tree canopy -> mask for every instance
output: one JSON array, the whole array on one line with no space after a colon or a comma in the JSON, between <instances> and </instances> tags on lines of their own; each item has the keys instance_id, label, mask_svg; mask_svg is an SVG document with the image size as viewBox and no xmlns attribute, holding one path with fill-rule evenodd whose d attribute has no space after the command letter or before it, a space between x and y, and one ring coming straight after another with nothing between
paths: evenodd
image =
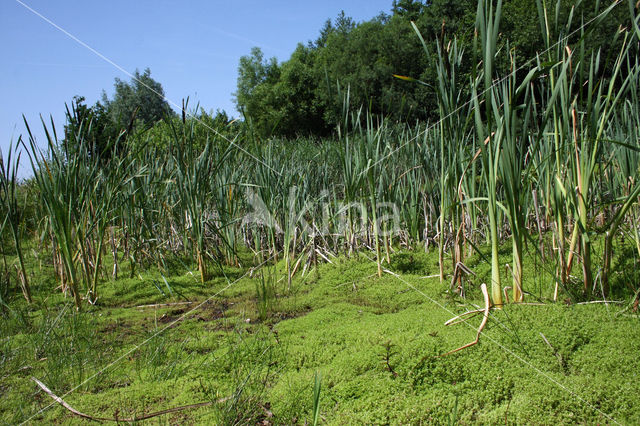
<instances>
[{"instance_id":1,"label":"tree canopy","mask_svg":"<svg viewBox=\"0 0 640 426\"><path fill-rule=\"evenodd\" d=\"M235 100L238 108L257 133L265 137L273 135L288 136L304 134L324 135L332 131L344 116L346 100L351 108L363 108L397 121L408 122L437 119L436 94L432 87L435 83L436 42L444 49L455 37L465 49L471 49L476 17L477 0L450 1L446 0L393 0L390 13L383 13L370 20L357 23L342 12L333 20L327 20L320 30L317 39L298 46L287 61L280 63L274 58L266 59L259 48L253 48L250 54L240 59ZM630 24L628 12L623 5L618 6L611 18L597 24L598 30L585 34L577 30L582 24L591 20L609 5L595 0L581 1L561 0L550 7L547 19L554 37L560 34L572 35L570 41L585 36L590 49L599 49L604 59L609 50L616 52L616 47L606 41L612 39L620 25ZM509 48L519 64L536 59L536 54L545 50L535 0L505 0L503 7L503 22L499 38L502 48ZM473 72L471 62L463 65L459 78L468 80ZM412 21L433 51L426 53L412 26ZM421 85L394 78L393 74L412 77L427 83ZM571 13L574 17L570 28L561 26Z\"/></svg>"},{"instance_id":2,"label":"tree canopy","mask_svg":"<svg viewBox=\"0 0 640 426\"><path fill-rule=\"evenodd\" d=\"M113 99L109 99L104 92L102 102L110 117L112 122L124 124L136 119L147 125L152 125L163 118L165 114L173 112L164 97L164 91L161 84L152 78L150 69L146 68L142 74L137 69L129 83L116 77L114 85L115 90Z\"/></svg>"},{"instance_id":3,"label":"tree canopy","mask_svg":"<svg viewBox=\"0 0 640 426\"><path fill-rule=\"evenodd\" d=\"M71 151L77 149L77 141L83 140L89 153L103 160L111 158L117 151L126 149L125 144L127 135L141 128L150 128L165 117L175 115L164 97L164 91L162 85L151 77L151 70L147 67L142 74L137 69L129 82L116 78L114 85L114 94L111 100L104 91L101 100L88 107L83 96L75 96L71 105L66 112L65 138L64 149Z\"/></svg>"}]
</instances>

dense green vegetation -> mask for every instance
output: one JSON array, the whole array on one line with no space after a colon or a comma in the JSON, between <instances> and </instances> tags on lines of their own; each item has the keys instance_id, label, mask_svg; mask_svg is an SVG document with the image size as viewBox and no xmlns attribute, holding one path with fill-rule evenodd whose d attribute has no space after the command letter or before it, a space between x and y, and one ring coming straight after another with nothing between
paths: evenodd
<instances>
[{"instance_id":1,"label":"dense green vegetation","mask_svg":"<svg viewBox=\"0 0 640 426\"><path fill-rule=\"evenodd\" d=\"M300 44L288 60L279 64L274 58L266 59L257 47L240 60L236 101L238 108L261 136L327 135L344 119L344 101L347 96L352 106L361 108L374 115L382 115L392 121L413 124L417 120L439 120L437 87L438 63L437 43L444 47L455 38L467 51L471 51L476 15L477 0L420 2L416 0L394 1L390 15L383 13L369 21L357 23L342 13L334 21L328 20L316 40ZM531 0L504 1L500 29L496 41L498 48L510 52L518 66L535 64L536 57L548 47L541 32L535 2ZM565 35L572 46L582 35L579 29L583 23L591 21L609 6L606 2L562 0L548 3L548 19L556 25L554 36ZM621 43L610 43L620 26L630 28L631 20L626 5L620 4L586 34L582 46L587 56L599 49L603 57L616 54ZM470 54L464 56L456 77L458 83L464 85L475 76L475 62ZM501 76L507 73L511 64L504 52L496 60L496 73ZM410 23L415 23L430 48L425 52ZM411 84L394 78L394 74L422 80L426 85ZM531 66L527 66L517 74L521 80Z\"/></svg>"},{"instance_id":2,"label":"dense green vegetation","mask_svg":"<svg viewBox=\"0 0 640 426\"><path fill-rule=\"evenodd\" d=\"M41 150L28 127L22 143L33 169L34 178L23 185L15 179L19 157L0 159L2 269L1 282L3 389L12 389L0 413L8 424L28 420L50 402L26 376L40 377L57 395L66 395L85 412L124 418L175 406L209 401L208 406L163 416L166 421L303 423L317 417L329 423L446 422L520 423L637 422L637 361L640 242L640 108L639 17L633 3L554 5L528 2L479 0L475 5L395 1L392 15L357 24L344 15L325 25L317 42L299 46L287 63L266 60L257 49L241 60L236 98L245 120L233 121L223 112L209 114L185 101L180 115L169 111L148 69L129 83L116 81L116 95L88 108L79 97L68 110L64 136L44 122L47 146ZM482 303L481 284L489 286L480 345L441 357L476 337L476 319L445 329L444 321ZM50 420L69 413L45 411L36 418Z\"/></svg>"},{"instance_id":3,"label":"dense green vegetation","mask_svg":"<svg viewBox=\"0 0 640 426\"><path fill-rule=\"evenodd\" d=\"M271 424L310 423L313 417L314 377L320 375L319 421L324 424L399 423L502 423L510 424L610 423L637 424L639 320L626 305L587 304L587 305L546 304L543 307L512 304L494 313L478 347L442 358L440 355L473 339L478 321L446 327L446 320L475 306L476 290L465 300L445 293L437 278L424 278L422 274L438 275L437 252L398 251L392 256L390 270L402 280L388 274L376 279L376 264L364 256L340 256L303 275L298 273L289 289L284 261L263 270L272 298L257 297L255 286L263 285L258 273L252 279L236 268L223 268L232 285L218 272L203 286L197 276L197 264L186 261L187 272L165 274L154 268L142 274L141 279L120 278L104 286L100 305L73 314L73 303L58 293L51 295L51 280L34 281L34 296L38 301L38 310L16 302L3 314L0 422L61 422L69 425L84 422L48 399L29 377L37 377L74 408L91 416L132 418L174 407L202 402L223 400L210 406L162 415L154 423L254 424L265 420ZM477 255L470 260L478 282L491 276L488 265ZM49 276L48 267L33 266L37 276ZM156 303L194 303L144 307ZM503 261L508 261L509 249L504 247ZM176 271L185 271L185 266L176 264ZM533 278L534 266L527 268Z\"/></svg>"}]
</instances>

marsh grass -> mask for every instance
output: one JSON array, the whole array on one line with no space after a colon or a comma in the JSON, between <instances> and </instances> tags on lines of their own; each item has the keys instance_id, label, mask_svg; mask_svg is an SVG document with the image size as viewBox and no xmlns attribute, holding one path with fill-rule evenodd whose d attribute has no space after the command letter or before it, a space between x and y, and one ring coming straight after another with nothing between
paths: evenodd
<instances>
[{"instance_id":1,"label":"marsh grass","mask_svg":"<svg viewBox=\"0 0 640 426\"><path fill-rule=\"evenodd\" d=\"M267 319L269 315L277 309L277 299L278 295L276 291L277 277L274 267L262 267L258 273L259 277L255 280L258 315L259 319L263 321ZM288 270L287 272L288 276L290 276Z\"/></svg>"},{"instance_id":2,"label":"marsh grass","mask_svg":"<svg viewBox=\"0 0 640 426\"><path fill-rule=\"evenodd\" d=\"M0 212L0 243L2 244L3 270L1 277L0 292L6 297L10 286L9 282L11 274L7 262L4 242L6 229L10 230L15 252L18 258L18 267L16 267L16 279L27 302L32 303L31 291L22 246L24 235L24 223L23 212L18 200L18 184L17 171L20 163L21 153L10 144L6 161L0 152L0 203L1 207Z\"/></svg>"}]
</instances>

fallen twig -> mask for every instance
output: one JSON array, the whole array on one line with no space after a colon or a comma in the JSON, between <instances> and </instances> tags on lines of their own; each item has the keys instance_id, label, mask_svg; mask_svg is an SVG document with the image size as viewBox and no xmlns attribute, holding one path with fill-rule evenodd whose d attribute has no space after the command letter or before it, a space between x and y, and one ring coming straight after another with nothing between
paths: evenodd
<instances>
[{"instance_id":1,"label":"fallen twig","mask_svg":"<svg viewBox=\"0 0 640 426\"><path fill-rule=\"evenodd\" d=\"M384 272L396 277L399 277L399 274L396 273L387 269L383 269L383 273Z\"/></svg>"},{"instance_id":2,"label":"fallen twig","mask_svg":"<svg viewBox=\"0 0 640 426\"><path fill-rule=\"evenodd\" d=\"M561 354L553 347L546 337L541 331L540 334L543 340L549 347L554 355L558 360L560 364L561 367L564 368L564 361Z\"/></svg>"},{"instance_id":3,"label":"fallen twig","mask_svg":"<svg viewBox=\"0 0 640 426\"><path fill-rule=\"evenodd\" d=\"M189 409L204 407L217 403L223 403L230 399L230 397L223 398L216 401L210 401L176 407L131 418L108 418L89 415L81 412L72 407L61 398L56 395L45 385L40 381L34 377L31 379L46 393L53 399L73 414L91 421L104 422L132 422L144 420L159 416Z\"/></svg>"},{"instance_id":4,"label":"fallen twig","mask_svg":"<svg viewBox=\"0 0 640 426\"><path fill-rule=\"evenodd\" d=\"M326 261L331 264L333 264L333 262L318 249L315 249L316 253Z\"/></svg>"},{"instance_id":5,"label":"fallen twig","mask_svg":"<svg viewBox=\"0 0 640 426\"><path fill-rule=\"evenodd\" d=\"M484 299L485 305L483 319L478 329L477 334L475 340L469 343L458 348L441 355L441 357L449 355L471 346L475 345L479 342L479 338L482 331L486 325L489 317L490 306L490 301L486 285L484 283L481 285L481 289Z\"/></svg>"},{"instance_id":6,"label":"fallen twig","mask_svg":"<svg viewBox=\"0 0 640 426\"><path fill-rule=\"evenodd\" d=\"M291 273L291 277L295 276L296 273L303 259L305 254L303 253L302 253L299 258L293 269Z\"/></svg>"},{"instance_id":7,"label":"fallen twig","mask_svg":"<svg viewBox=\"0 0 640 426\"><path fill-rule=\"evenodd\" d=\"M445 322L444 326L454 325L458 323L466 320L462 320L462 318L470 315L474 315L484 311L486 309L475 309L477 310L468 311L453 318ZM456 321L460 320L462 321Z\"/></svg>"},{"instance_id":8,"label":"fallen twig","mask_svg":"<svg viewBox=\"0 0 640 426\"><path fill-rule=\"evenodd\" d=\"M197 303L194 301L183 301L185 302L165 303L141 305L135 307L139 309L145 308L164 307L165 307L190 304Z\"/></svg>"}]
</instances>

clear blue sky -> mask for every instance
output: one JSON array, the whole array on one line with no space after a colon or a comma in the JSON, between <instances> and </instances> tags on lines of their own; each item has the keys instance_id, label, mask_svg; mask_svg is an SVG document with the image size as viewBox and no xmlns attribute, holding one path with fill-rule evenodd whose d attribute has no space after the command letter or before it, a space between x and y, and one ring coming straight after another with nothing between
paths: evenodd
<instances>
[{"instance_id":1,"label":"clear blue sky","mask_svg":"<svg viewBox=\"0 0 640 426\"><path fill-rule=\"evenodd\" d=\"M60 133L64 124L64 106L76 95L84 95L89 105L99 100L103 89L112 96L114 77L129 81L127 75L60 31L24 6L28 6L129 72L150 67L153 78L161 83L169 100L179 104L182 98L189 96L192 105L198 102L207 110L225 109L231 116L238 116L231 98L236 86L237 68L240 56L248 54L253 46L260 46L267 57L276 56L280 62L286 60L298 43L316 39L320 29L327 18L333 19L343 10L357 22L370 19L382 12L390 12L392 0L315 1L273 0L216 1L120 0L103 1L71 0L0 0L0 55L2 62L0 69L0 148L5 156L10 142L25 132L22 114L26 117L42 146L43 142L39 115L52 116ZM20 173L23 177L29 175L26 156Z\"/></svg>"}]
</instances>

